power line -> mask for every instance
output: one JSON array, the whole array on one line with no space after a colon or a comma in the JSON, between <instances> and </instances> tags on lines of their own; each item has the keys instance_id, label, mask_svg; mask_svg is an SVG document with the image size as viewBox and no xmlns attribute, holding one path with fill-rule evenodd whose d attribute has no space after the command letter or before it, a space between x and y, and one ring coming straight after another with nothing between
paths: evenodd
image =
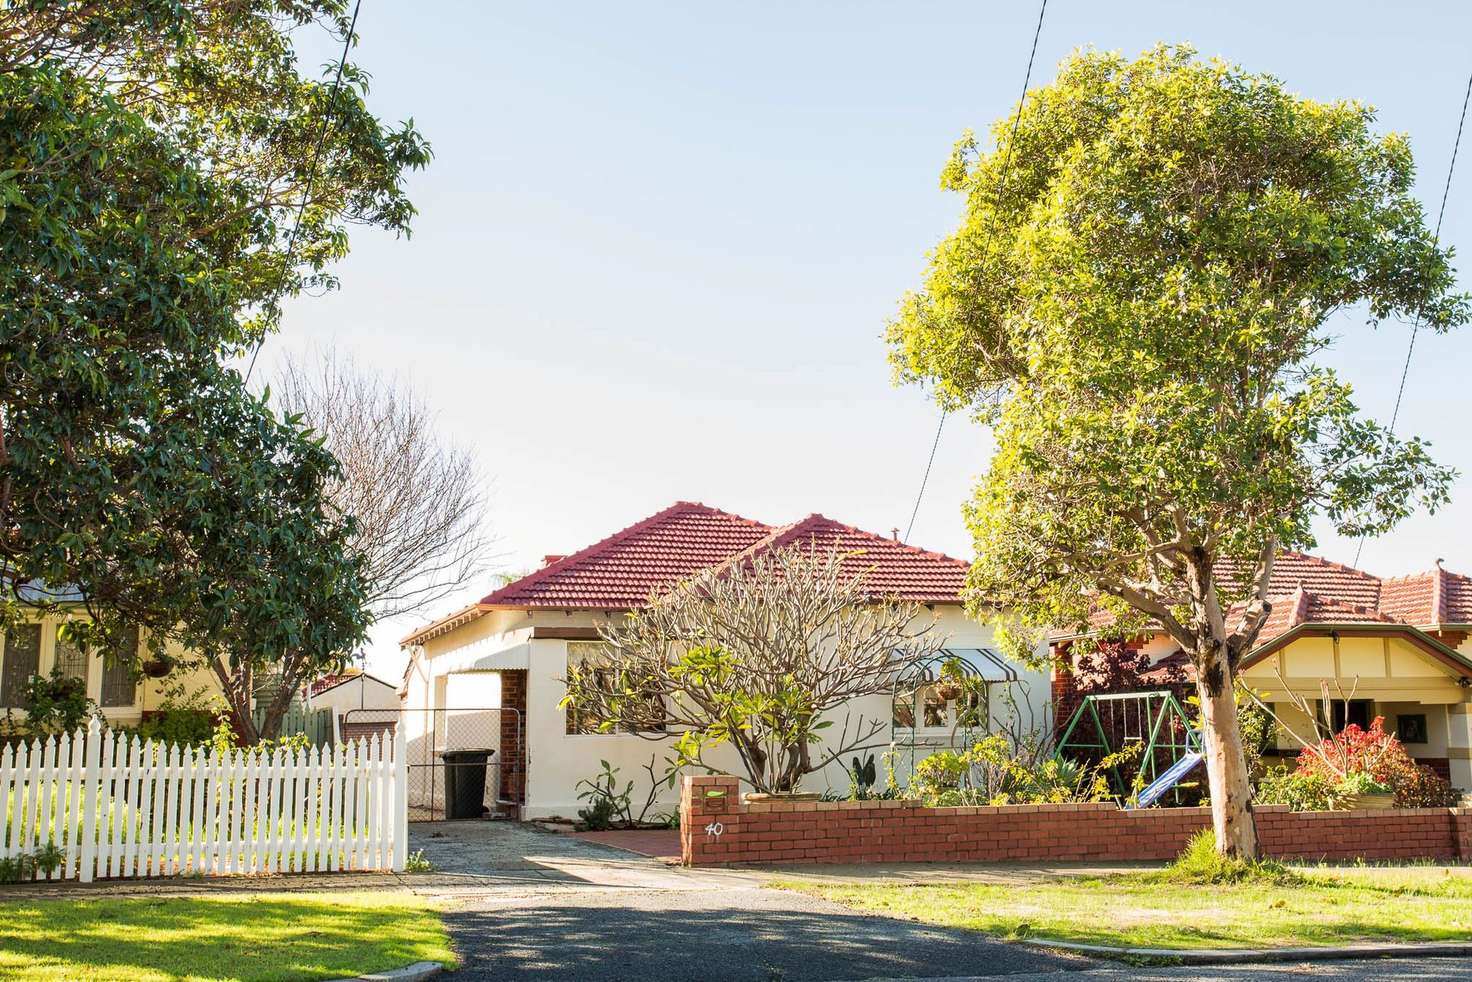
<instances>
[{"instance_id":1,"label":"power line","mask_svg":"<svg viewBox=\"0 0 1472 982\"><path fill-rule=\"evenodd\" d=\"M1019 97L1017 114L1014 118L1003 160L1002 169L992 215L989 222L981 258L983 265L989 254L995 230L996 209L1005 193L1011 158L1029 84L1048 0L1042 0L1029 55L1021 93ZM905 541L909 540L928 482L948 410L942 409L935 436L906 532L904 537Z\"/></svg>"},{"instance_id":2,"label":"power line","mask_svg":"<svg viewBox=\"0 0 1472 982\"><path fill-rule=\"evenodd\" d=\"M1452 153L1445 181L1433 237L1433 246L1438 245L1453 176L1466 120L1469 102L1472 97L1472 74L1469 74ZM1418 332L1423 318L1419 309L1414 320L1388 430L1393 436L1398 419ZM1360 536L1353 565L1357 567L1367 537Z\"/></svg>"},{"instance_id":3,"label":"power line","mask_svg":"<svg viewBox=\"0 0 1472 982\"><path fill-rule=\"evenodd\" d=\"M310 199L319 162L334 116L347 56L352 43L362 0L356 0L337 66L327 108L324 114L308 172L302 196L299 203L290 235L280 278L272 301L279 303L292 267L294 252L305 209ZM265 337L264 330L254 348L243 380L248 384Z\"/></svg>"},{"instance_id":4,"label":"power line","mask_svg":"<svg viewBox=\"0 0 1472 982\"><path fill-rule=\"evenodd\" d=\"M905 539L908 542L922 500L924 495L947 414L943 409L938 423L927 463L924 472L915 504L906 530Z\"/></svg>"}]
</instances>

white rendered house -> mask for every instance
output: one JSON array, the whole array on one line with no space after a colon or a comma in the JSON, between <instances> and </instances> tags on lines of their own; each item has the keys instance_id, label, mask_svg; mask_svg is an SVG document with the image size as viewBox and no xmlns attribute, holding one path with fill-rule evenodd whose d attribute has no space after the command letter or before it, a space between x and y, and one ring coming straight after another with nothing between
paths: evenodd
<instances>
[{"instance_id":1,"label":"white rendered house","mask_svg":"<svg viewBox=\"0 0 1472 982\"><path fill-rule=\"evenodd\" d=\"M814 515L785 527L773 527L699 504L681 502L576 553L549 557L540 569L411 634L401 642L411 656L400 692L412 752L417 741L428 753L458 749L457 742L483 743L494 731L501 772L497 796L526 818L576 815L578 782L596 775L603 759L619 769L621 781L635 780L636 806L650 787L646 764L663 776L670 737L652 740L636 734L592 732L562 706L568 661L596 654L601 648L599 630L689 576L743 555L791 545L839 551L876 594L916 603L944 637L948 655L967 663L969 673L1003 687L1024 705L1029 723L1044 732L1051 724L1048 674L1008 663L997 654L991 628L965 616L960 598L968 563ZM849 719L884 720L899 753L902 772L918 757L955 741L955 707L946 700L943 686L922 686L904 692L859 698L834 717L833 732ZM806 790L846 790L849 777L837 761L805 782ZM721 747L710 756L739 774L734 753ZM661 806L672 809L679 792L662 788Z\"/></svg>"}]
</instances>

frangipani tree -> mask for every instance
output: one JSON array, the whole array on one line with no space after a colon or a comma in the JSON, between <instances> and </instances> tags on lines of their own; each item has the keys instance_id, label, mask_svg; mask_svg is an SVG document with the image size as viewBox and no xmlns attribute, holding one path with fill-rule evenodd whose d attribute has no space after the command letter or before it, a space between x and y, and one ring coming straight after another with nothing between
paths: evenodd
<instances>
[{"instance_id":1,"label":"frangipani tree","mask_svg":"<svg viewBox=\"0 0 1472 982\"><path fill-rule=\"evenodd\" d=\"M891 693L896 676L938 651L944 642L924 607L873 596L862 577L844 569L844 554L790 546L763 553L748 561L706 571L666 592L603 633L607 654L597 661L569 665L565 705L605 729L627 729L654 740L675 736L675 763L719 771L704 754L727 743L736 751L746 778L758 792L783 793L798 790L803 777L848 754L888 742L889 701L882 717L846 720L840 733L821 748L823 732L834 723L829 716L859 697Z\"/></svg>"},{"instance_id":2,"label":"frangipani tree","mask_svg":"<svg viewBox=\"0 0 1472 982\"><path fill-rule=\"evenodd\" d=\"M1247 773L1234 710L1234 674L1269 616L1268 585L1279 549L1312 546L1311 522L1321 514L1346 536L1384 532L1417 507L1444 502L1453 472L1434 463L1419 439L1400 440L1358 412L1349 387L1314 359L1331 341L1325 322L1338 311L1362 306L1373 325L1399 314L1442 332L1468 319L1466 296L1455 294L1448 250L1437 249L1412 191L1413 163L1405 137L1373 133L1374 111L1356 102L1319 103L1293 96L1278 80L1218 61L1202 62L1190 48L1160 46L1135 59L1084 51L1065 60L1054 83L1029 94L1020 119L997 124L995 150L984 154L969 135L958 144L941 183L967 197L962 225L935 249L923 289L907 297L889 335L899 378L933 383L943 404L993 426L998 449L965 512L977 549L969 586L977 609L1008 611L1011 634L1029 644L1043 628L1087 628L1099 606L1110 610L1120 631L1155 622L1187 652L1197 672L1217 847L1247 858L1258 854Z\"/></svg>"}]
</instances>

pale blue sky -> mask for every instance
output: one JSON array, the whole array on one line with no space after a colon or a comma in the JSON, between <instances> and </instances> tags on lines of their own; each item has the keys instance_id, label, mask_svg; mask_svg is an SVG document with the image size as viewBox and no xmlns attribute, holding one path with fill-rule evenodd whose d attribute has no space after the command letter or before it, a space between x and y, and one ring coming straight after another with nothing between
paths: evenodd
<instances>
[{"instance_id":1,"label":"pale blue sky","mask_svg":"<svg viewBox=\"0 0 1472 982\"><path fill-rule=\"evenodd\" d=\"M373 108L388 118L413 117L435 147L436 161L411 184L421 214L409 242L359 231L338 294L297 300L261 356L266 375L280 354L330 346L418 388L439 412L444 434L474 450L488 478L501 569L529 569L544 553L572 551L679 499L693 499L775 524L815 511L879 532L906 526L937 418L921 390L892 388L880 333L903 291L918 283L926 251L955 223L960 200L937 190L937 175L953 141L967 126L982 132L1017 99L1037 9L1034 3L511 4L362 2L358 61L374 75ZM1465 4L1085 2L1050 0L1032 83L1049 82L1062 55L1081 44L1134 53L1160 40L1183 42L1278 76L1307 97L1360 99L1379 107L1383 128L1409 132L1433 221L1472 55L1472 8ZM1418 340L1399 429L1429 437L1439 458L1472 472L1466 405L1472 333ZM991 448L985 431L953 418L949 421L911 542L969 557L960 506ZM1426 569L1441 555L1451 568L1472 572L1472 473L1467 474L1452 506L1365 547L1362 566L1383 575ZM1388 419L1409 331L1393 324L1376 333L1346 317L1332 361L1356 386L1367 411ZM1442 238L1472 251L1472 141L1465 143ZM395 678L402 664L394 641L413 623L379 625L370 666ZM1349 563L1355 546L1326 534L1319 552ZM445 610L484 594L490 583L469 588ZM331 57L326 45L312 42L309 63Z\"/></svg>"}]
</instances>

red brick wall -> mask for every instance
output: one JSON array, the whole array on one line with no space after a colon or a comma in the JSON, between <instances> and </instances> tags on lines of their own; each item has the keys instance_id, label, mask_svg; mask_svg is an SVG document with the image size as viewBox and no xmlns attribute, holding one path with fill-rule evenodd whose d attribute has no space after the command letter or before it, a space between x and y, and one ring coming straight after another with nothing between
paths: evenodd
<instances>
[{"instance_id":1,"label":"red brick wall","mask_svg":"<svg viewBox=\"0 0 1472 982\"><path fill-rule=\"evenodd\" d=\"M700 866L757 863L1132 861L1168 860L1178 854L1192 834L1210 825L1210 812L1204 808L1122 810L1110 803L943 808L928 808L902 801L742 803L734 777L685 777L681 803L681 839L684 864ZM1379 859L1472 859L1472 809L1394 809L1379 811L1295 813L1282 806L1259 806L1255 812L1265 853L1277 857L1316 860Z\"/></svg>"},{"instance_id":2,"label":"red brick wall","mask_svg":"<svg viewBox=\"0 0 1472 982\"><path fill-rule=\"evenodd\" d=\"M501 707L515 712L500 712L500 796L502 800L518 802L523 800L525 765L525 727L527 680L527 670L504 670L500 672L501 694Z\"/></svg>"},{"instance_id":3,"label":"red brick wall","mask_svg":"<svg viewBox=\"0 0 1472 982\"><path fill-rule=\"evenodd\" d=\"M1051 687L1055 736L1061 736L1063 729L1067 726L1082 700L1082 696L1078 693L1075 680L1070 669L1066 646L1056 646L1053 650L1053 665Z\"/></svg>"}]
</instances>

